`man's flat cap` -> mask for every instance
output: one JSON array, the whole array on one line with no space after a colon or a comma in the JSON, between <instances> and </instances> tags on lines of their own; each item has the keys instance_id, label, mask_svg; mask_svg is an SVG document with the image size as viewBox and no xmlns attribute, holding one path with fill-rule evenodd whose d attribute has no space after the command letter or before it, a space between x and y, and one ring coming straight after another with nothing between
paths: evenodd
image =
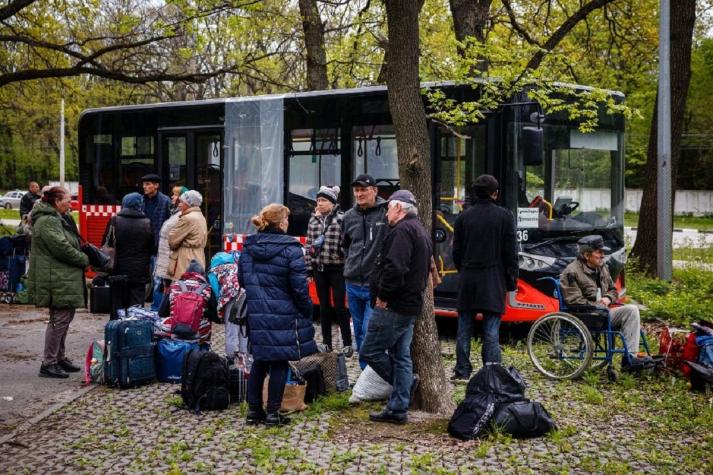
<instances>
[{"instance_id":1,"label":"man's flat cap","mask_svg":"<svg viewBox=\"0 0 713 475\"><path fill-rule=\"evenodd\" d=\"M587 235L589 236L582 237L577 243L582 251L589 250L593 251L596 250L610 251L610 248L606 247L603 240L602 236L598 235Z\"/></svg>"}]
</instances>

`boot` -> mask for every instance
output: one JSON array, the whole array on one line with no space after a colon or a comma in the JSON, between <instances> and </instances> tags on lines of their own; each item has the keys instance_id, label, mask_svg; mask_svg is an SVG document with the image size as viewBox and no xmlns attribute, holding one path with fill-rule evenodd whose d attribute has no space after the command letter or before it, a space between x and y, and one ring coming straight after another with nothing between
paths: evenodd
<instances>
[{"instance_id":1,"label":"boot","mask_svg":"<svg viewBox=\"0 0 713 475\"><path fill-rule=\"evenodd\" d=\"M268 412L266 416L265 423L266 426L280 426L288 424L291 422L290 418L280 414L279 412Z\"/></svg>"},{"instance_id":2,"label":"boot","mask_svg":"<svg viewBox=\"0 0 713 475\"><path fill-rule=\"evenodd\" d=\"M42 365L39 373L39 377L56 378L68 378L69 375L65 372L62 369L58 364L54 364L50 365Z\"/></svg>"},{"instance_id":3,"label":"boot","mask_svg":"<svg viewBox=\"0 0 713 475\"><path fill-rule=\"evenodd\" d=\"M59 361L59 365L65 372L70 373L77 372L81 371L81 368L73 364L73 362L67 358L62 359L64 360Z\"/></svg>"},{"instance_id":4,"label":"boot","mask_svg":"<svg viewBox=\"0 0 713 475\"><path fill-rule=\"evenodd\" d=\"M248 409L246 417L246 425L256 425L265 422L266 418L266 414L264 410L260 409Z\"/></svg>"}]
</instances>

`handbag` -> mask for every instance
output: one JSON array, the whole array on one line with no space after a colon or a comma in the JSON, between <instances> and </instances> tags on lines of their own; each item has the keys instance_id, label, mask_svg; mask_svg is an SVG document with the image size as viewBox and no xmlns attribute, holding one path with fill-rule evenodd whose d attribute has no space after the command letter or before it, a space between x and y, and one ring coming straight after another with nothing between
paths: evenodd
<instances>
[{"instance_id":1,"label":"handbag","mask_svg":"<svg viewBox=\"0 0 713 475\"><path fill-rule=\"evenodd\" d=\"M556 429L556 425L547 411L539 402L528 401L527 400L512 402L505 405L498 410L492 421L492 425L498 427L504 432L511 435L516 438L525 438L538 437Z\"/></svg>"},{"instance_id":2,"label":"handbag","mask_svg":"<svg viewBox=\"0 0 713 475\"><path fill-rule=\"evenodd\" d=\"M115 237L115 221L114 217L112 217L109 224L110 228L107 234L107 239L103 244L101 249L109 258L106 264L103 269L106 272L110 273L114 269L115 265L116 244Z\"/></svg>"},{"instance_id":3,"label":"handbag","mask_svg":"<svg viewBox=\"0 0 713 475\"><path fill-rule=\"evenodd\" d=\"M90 266L96 271L104 271L104 270L112 258L103 251L103 250L92 244L88 242L84 241L81 245L81 249L84 254L88 256Z\"/></svg>"}]
</instances>

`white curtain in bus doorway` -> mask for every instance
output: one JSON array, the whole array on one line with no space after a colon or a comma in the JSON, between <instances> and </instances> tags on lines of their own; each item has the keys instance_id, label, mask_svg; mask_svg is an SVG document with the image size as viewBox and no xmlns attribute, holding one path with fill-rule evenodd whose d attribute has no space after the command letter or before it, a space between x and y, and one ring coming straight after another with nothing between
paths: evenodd
<instances>
[{"instance_id":1,"label":"white curtain in bus doorway","mask_svg":"<svg viewBox=\"0 0 713 475\"><path fill-rule=\"evenodd\" d=\"M225 131L224 192L224 232L246 233L255 231L251 228L250 219L265 205L274 202L283 203L284 138L283 105L283 96L271 96L263 98L237 98L226 103Z\"/></svg>"}]
</instances>

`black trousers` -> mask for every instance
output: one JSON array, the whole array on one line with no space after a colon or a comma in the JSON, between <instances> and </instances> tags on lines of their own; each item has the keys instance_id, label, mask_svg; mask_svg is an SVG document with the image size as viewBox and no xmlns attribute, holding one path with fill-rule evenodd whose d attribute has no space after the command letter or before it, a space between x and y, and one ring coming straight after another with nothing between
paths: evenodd
<instances>
[{"instance_id":1,"label":"black trousers","mask_svg":"<svg viewBox=\"0 0 713 475\"><path fill-rule=\"evenodd\" d=\"M146 295L146 284L134 284L120 278L110 278L110 292L112 304L110 316L110 320L118 319L117 309L127 309L134 305L143 305Z\"/></svg>"},{"instance_id":2,"label":"black trousers","mask_svg":"<svg viewBox=\"0 0 713 475\"><path fill-rule=\"evenodd\" d=\"M320 305L320 317L323 341L324 344L332 347L332 315L336 313L336 318L340 328L343 345L347 346L352 344L348 313L345 306L345 284L343 276L343 266L324 266L323 271L314 271L314 278ZM330 297L332 297L334 302L334 307L331 306Z\"/></svg>"},{"instance_id":3,"label":"black trousers","mask_svg":"<svg viewBox=\"0 0 713 475\"><path fill-rule=\"evenodd\" d=\"M285 387L287 380L287 375L289 366L287 361L254 361L252 365L248 380L247 397L249 408L252 410L261 410L263 406L263 386L265 378L269 373L267 409L267 412L278 412L281 406Z\"/></svg>"}]
</instances>

